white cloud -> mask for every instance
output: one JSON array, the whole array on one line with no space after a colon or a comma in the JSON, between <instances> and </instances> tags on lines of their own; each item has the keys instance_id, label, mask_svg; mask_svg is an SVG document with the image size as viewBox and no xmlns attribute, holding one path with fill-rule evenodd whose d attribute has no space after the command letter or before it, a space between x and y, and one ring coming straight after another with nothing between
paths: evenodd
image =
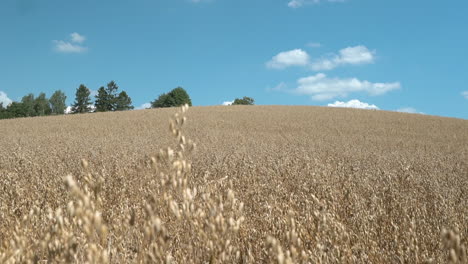
<instances>
[{"instance_id":1,"label":"white cloud","mask_svg":"<svg viewBox=\"0 0 468 264\"><path fill-rule=\"evenodd\" d=\"M405 107L395 110L398 112L411 113L424 114L423 112L419 112L419 111L412 107Z\"/></svg>"},{"instance_id":2,"label":"white cloud","mask_svg":"<svg viewBox=\"0 0 468 264\"><path fill-rule=\"evenodd\" d=\"M64 112L66 114L72 114L72 106L67 106L67 107ZM90 107L90 112L95 112L96 110L96 106L93 104L88 105L89 109Z\"/></svg>"},{"instance_id":3,"label":"white cloud","mask_svg":"<svg viewBox=\"0 0 468 264\"><path fill-rule=\"evenodd\" d=\"M325 70L330 70L342 65L348 65L346 64L356 65L373 63L375 60L375 51L370 51L366 46L358 45L360 46L348 47L340 50L338 55L333 55L329 58L323 58L313 62L311 65L311 68L316 71Z\"/></svg>"},{"instance_id":4,"label":"white cloud","mask_svg":"<svg viewBox=\"0 0 468 264\"><path fill-rule=\"evenodd\" d=\"M468 99L468 91L464 91L461 93L464 98L467 99Z\"/></svg>"},{"instance_id":5,"label":"white cloud","mask_svg":"<svg viewBox=\"0 0 468 264\"><path fill-rule=\"evenodd\" d=\"M3 107L6 107L13 102L12 101L10 98L9 99L6 93L2 91L0 91L0 103L4 104L3 105Z\"/></svg>"},{"instance_id":6,"label":"white cloud","mask_svg":"<svg viewBox=\"0 0 468 264\"><path fill-rule=\"evenodd\" d=\"M281 52L275 56L269 61L265 64L268 68L279 69L283 69L287 67L294 66L305 66L309 64L309 55L304 51L300 49L295 49L289 51Z\"/></svg>"},{"instance_id":7,"label":"white cloud","mask_svg":"<svg viewBox=\"0 0 468 264\"><path fill-rule=\"evenodd\" d=\"M356 99L354 99L347 102L337 101L336 101L333 103L329 103L328 106L331 107L337 107L354 108L365 109L369 109L380 110L378 109L380 108L373 104L369 104L364 102L362 102Z\"/></svg>"},{"instance_id":8,"label":"white cloud","mask_svg":"<svg viewBox=\"0 0 468 264\"><path fill-rule=\"evenodd\" d=\"M134 109L139 110L151 108L151 103L145 103L140 106Z\"/></svg>"},{"instance_id":9,"label":"white cloud","mask_svg":"<svg viewBox=\"0 0 468 264\"><path fill-rule=\"evenodd\" d=\"M234 101L226 101L221 104L225 106L232 105Z\"/></svg>"},{"instance_id":10,"label":"white cloud","mask_svg":"<svg viewBox=\"0 0 468 264\"><path fill-rule=\"evenodd\" d=\"M299 86L293 90L293 93L311 96L312 100L329 100L338 97L347 97L350 93L363 92L373 96L377 95L381 95L393 90L401 88L401 84L397 82L389 83L372 83L366 80L362 81L356 78L349 78L345 79L335 78L328 78L324 73L319 73L312 76L301 78L297 81Z\"/></svg>"},{"instance_id":11,"label":"white cloud","mask_svg":"<svg viewBox=\"0 0 468 264\"><path fill-rule=\"evenodd\" d=\"M281 52L276 55L269 61L265 64L269 68L278 69L282 69L293 66L305 66L310 67L313 71L331 70L339 66L348 65L357 65L373 63L375 60L375 52L362 45L351 47L349 47L342 49L336 54L332 54L317 60L310 62L310 56L306 51L299 49ZM306 45L310 47L320 47L322 44L313 42Z\"/></svg>"},{"instance_id":12,"label":"white cloud","mask_svg":"<svg viewBox=\"0 0 468 264\"><path fill-rule=\"evenodd\" d=\"M71 114L72 112L72 106L67 106L67 107L64 112L66 114Z\"/></svg>"},{"instance_id":13,"label":"white cloud","mask_svg":"<svg viewBox=\"0 0 468 264\"><path fill-rule=\"evenodd\" d=\"M86 40L86 37L79 34L80 33L75 32L71 34L70 33L71 39L72 42L81 44L82 43Z\"/></svg>"},{"instance_id":14,"label":"white cloud","mask_svg":"<svg viewBox=\"0 0 468 264\"><path fill-rule=\"evenodd\" d=\"M74 32L75 33L70 34L70 41L58 40L53 40L54 45L54 49L58 52L63 53L81 53L85 52L89 49L81 44L86 40L86 38L78 33Z\"/></svg>"},{"instance_id":15,"label":"white cloud","mask_svg":"<svg viewBox=\"0 0 468 264\"><path fill-rule=\"evenodd\" d=\"M86 47L85 47L60 40L58 41L56 40L54 41L55 45L55 49L57 52L66 53L82 53L88 50L87 49Z\"/></svg>"},{"instance_id":16,"label":"white cloud","mask_svg":"<svg viewBox=\"0 0 468 264\"><path fill-rule=\"evenodd\" d=\"M305 5L316 4L318 4L322 1L320 0L292 0L287 3L288 7L293 8L297 8L301 7ZM346 0L326 0L326 2L343 2Z\"/></svg>"}]
</instances>

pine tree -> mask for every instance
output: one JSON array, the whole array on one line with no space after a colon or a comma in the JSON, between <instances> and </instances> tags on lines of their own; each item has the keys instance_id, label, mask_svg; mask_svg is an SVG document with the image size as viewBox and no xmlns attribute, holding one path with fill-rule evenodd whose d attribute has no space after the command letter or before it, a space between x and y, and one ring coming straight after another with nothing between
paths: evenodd
<instances>
[{"instance_id":1,"label":"pine tree","mask_svg":"<svg viewBox=\"0 0 468 264\"><path fill-rule=\"evenodd\" d=\"M91 102L90 95L90 90L84 85L82 83L76 91L76 98L74 103L72 107L72 113L85 113L90 112L91 108L90 107Z\"/></svg>"},{"instance_id":2,"label":"pine tree","mask_svg":"<svg viewBox=\"0 0 468 264\"><path fill-rule=\"evenodd\" d=\"M99 88L98 93L95 97L96 99L95 101L96 111L99 112L111 111L112 109L112 104L111 102L112 100L106 89L103 86Z\"/></svg>"},{"instance_id":3,"label":"pine tree","mask_svg":"<svg viewBox=\"0 0 468 264\"><path fill-rule=\"evenodd\" d=\"M96 105L96 111L100 112L111 111L116 111L133 109L132 103L131 99L125 91L118 93L119 86L113 81L110 81L106 87L100 87L96 96L95 107Z\"/></svg>"},{"instance_id":4,"label":"pine tree","mask_svg":"<svg viewBox=\"0 0 468 264\"><path fill-rule=\"evenodd\" d=\"M128 110L135 108L132 105L132 101L125 91L122 91L118 96L115 101L116 102L115 106L115 110L117 111Z\"/></svg>"}]
</instances>

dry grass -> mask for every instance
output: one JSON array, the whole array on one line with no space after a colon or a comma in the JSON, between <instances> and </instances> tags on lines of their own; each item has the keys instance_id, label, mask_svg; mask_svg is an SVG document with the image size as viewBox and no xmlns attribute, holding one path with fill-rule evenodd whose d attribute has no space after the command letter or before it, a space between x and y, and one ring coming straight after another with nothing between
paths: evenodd
<instances>
[{"instance_id":1,"label":"dry grass","mask_svg":"<svg viewBox=\"0 0 468 264\"><path fill-rule=\"evenodd\" d=\"M7 120L0 120L0 263L170 263L467 263L468 213L468 120L463 120L377 111L307 107L256 106L252 107L195 107L190 109L186 125L185 109L166 109Z\"/></svg>"}]
</instances>

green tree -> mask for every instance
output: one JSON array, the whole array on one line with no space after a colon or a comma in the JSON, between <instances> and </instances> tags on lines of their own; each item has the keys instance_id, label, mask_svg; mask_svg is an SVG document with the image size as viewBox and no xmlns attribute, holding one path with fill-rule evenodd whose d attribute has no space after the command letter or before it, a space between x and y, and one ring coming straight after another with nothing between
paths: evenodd
<instances>
[{"instance_id":1,"label":"green tree","mask_svg":"<svg viewBox=\"0 0 468 264\"><path fill-rule=\"evenodd\" d=\"M3 102L0 102L0 119L3 119L10 118L10 114L7 110L7 108L3 106Z\"/></svg>"},{"instance_id":2,"label":"green tree","mask_svg":"<svg viewBox=\"0 0 468 264\"><path fill-rule=\"evenodd\" d=\"M110 81L106 87L100 87L96 96L96 111L102 112L109 111L124 110L133 109L132 103L131 99L125 91L118 93L119 87L114 81Z\"/></svg>"},{"instance_id":3,"label":"green tree","mask_svg":"<svg viewBox=\"0 0 468 264\"><path fill-rule=\"evenodd\" d=\"M111 99L113 99L117 97L117 93L119 88L117 84L112 80L107 84L106 91L109 95ZM110 102L113 103L115 102Z\"/></svg>"},{"instance_id":4,"label":"green tree","mask_svg":"<svg viewBox=\"0 0 468 264\"><path fill-rule=\"evenodd\" d=\"M59 115L64 114L66 107L66 103L65 103L67 96L60 90L56 90L49 100L50 104L51 112L52 114Z\"/></svg>"},{"instance_id":5,"label":"green tree","mask_svg":"<svg viewBox=\"0 0 468 264\"><path fill-rule=\"evenodd\" d=\"M22 98L21 103L24 104L20 107L24 109L20 111L21 112L21 116L23 116L23 111L24 110L25 112L24 111L25 116L35 116L36 114L36 112L34 108L35 104L35 98L34 94L30 93ZM16 105L14 106L15 112L18 108L18 105Z\"/></svg>"},{"instance_id":6,"label":"green tree","mask_svg":"<svg viewBox=\"0 0 468 264\"><path fill-rule=\"evenodd\" d=\"M96 98L95 103L97 113L98 112L112 111L113 106L112 105L112 99L111 99L109 94L106 89L103 86L99 88L98 93L95 97Z\"/></svg>"},{"instance_id":7,"label":"green tree","mask_svg":"<svg viewBox=\"0 0 468 264\"><path fill-rule=\"evenodd\" d=\"M38 97L34 100L34 111L36 116L42 116L49 115L51 114L51 110L50 105L45 93L40 93Z\"/></svg>"},{"instance_id":8,"label":"green tree","mask_svg":"<svg viewBox=\"0 0 468 264\"><path fill-rule=\"evenodd\" d=\"M7 110L9 117L7 118L23 117L27 117L29 113L30 110L28 106L25 104L21 102L14 102L8 106Z\"/></svg>"},{"instance_id":9,"label":"green tree","mask_svg":"<svg viewBox=\"0 0 468 264\"><path fill-rule=\"evenodd\" d=\"M185 104L192 106L192 103L190 97L186 91L181 87L177 87L168 93L162 94L156 99L151 104L153 108L172 107L176 107L181 106Z\"/></svg>"},{"instance_id":10,"label":"green tree","mask_svg":"<svg viewBox=\"0 0 468 264\"><path fill-rule=\"evenodd\" d=\"M254 105L254 99L250 97L244 96L242 99L236 98L232 104L233 105Z\"/></svg>"},{"instance_id":11,"label":"green tree","mask_svg":"<svg viewBox=\"0 0 468 264\"><path fill-rule=\"evenodd\" d=\"M83 113L90 112L91 108L90 107L91 102L90 95L90 90L84 85L82 83L76 91L76 98L74 103L72 107L72 113Z\"/></svg>"},{"instance_id":12,"label":"green tree","mask_svg":"<svg viewBox=\"0 0 468 264\"><path fill-rule=\"evenodd\" d=\"M125 91L121 91L123 92L120 92L115 101L116 102L115 106L115 110L118 111L126 110L130 110L134 108L132 105L132 101Z\"/></svg>"}]
</instances>

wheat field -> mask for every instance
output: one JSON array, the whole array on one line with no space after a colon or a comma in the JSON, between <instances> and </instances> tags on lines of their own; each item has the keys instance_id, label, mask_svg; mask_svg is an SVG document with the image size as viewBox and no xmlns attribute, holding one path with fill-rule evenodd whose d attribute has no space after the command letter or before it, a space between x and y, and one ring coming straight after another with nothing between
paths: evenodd
<instances>
[{"instance_id":1,"label":"wheat field","mask_svg":"<svg viewBox=\"0 0 468 264\"><path fill-rule=\"evenodd\" d=\"M468 120L379 111L300 106L214 106L210 107L177 108L30 118L0 121L0 263L467 263L468 225Z\"/></svg>"}]
</instances>

